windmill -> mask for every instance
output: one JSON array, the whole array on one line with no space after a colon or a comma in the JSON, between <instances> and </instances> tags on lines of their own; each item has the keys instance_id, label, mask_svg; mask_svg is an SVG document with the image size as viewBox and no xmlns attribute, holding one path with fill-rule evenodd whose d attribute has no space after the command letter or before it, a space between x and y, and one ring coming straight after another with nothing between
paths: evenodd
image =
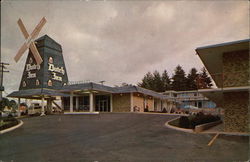
<instances>
[{"instance_id":1,"label":"windmill","mask_svg":"<svg viewBox=\"0 0 250 162\"><path fill-rule=\"evenodd\" d=\"M20 18L17 22L20 28L20 29L24 36L26 40L19 50L14 58L14 59L17 63L18 61L24 53L28 48L30 49L35 59L37 64L40 65L43 61L38 51L34 41L38 35L44 25L45 25L46 21L45 17L44 16L35 28L31 34L28 33L21 19Z\"/></svg>"}]
</instances>

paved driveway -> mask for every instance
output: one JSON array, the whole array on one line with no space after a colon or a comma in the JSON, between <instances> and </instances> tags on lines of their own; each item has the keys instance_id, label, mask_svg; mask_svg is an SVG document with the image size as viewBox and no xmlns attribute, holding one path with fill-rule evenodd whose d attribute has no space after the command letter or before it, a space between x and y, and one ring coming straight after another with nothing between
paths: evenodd
<instances>
[{"instance_id":1,"label":"paved driveway","mask_svg":"<svg viewBox=\"0 0 250 162\"><path fill-rule=\"evenodd\" d=\"M247 138L219 137L212 146L208 148L207 143L211 140L212 136L208 135L192 134L181 132L164 127L165 122L175 117L174 116L139 114L114 114L108 113L97 115L54 115L42 117L36 117L23 119L24 125L18 129L0 136L0 161L35 161L103 161L187 161L242 161L248 159L248 145L249 143Z\"/></svg>"}]
</instances>

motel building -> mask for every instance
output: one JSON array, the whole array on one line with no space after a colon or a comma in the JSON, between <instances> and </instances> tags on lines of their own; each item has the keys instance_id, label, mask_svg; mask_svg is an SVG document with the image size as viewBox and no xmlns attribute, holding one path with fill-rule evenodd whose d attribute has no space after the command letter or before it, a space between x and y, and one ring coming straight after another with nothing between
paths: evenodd
<instances>
[{"instance_id":1,"label":"motel building","mask_svg":"<svg viewBox=\"0 0 250 162\"><path fill-rule=\"evenodd\" d=\"M249 132L249 116L250 118L249 109L249 85L250 81L249 76L249 47L250 39L246 39L237 41L213 45L202 47L197 48L196 51L200 58L216 84L217 88L211 89L207 89L199 90L199 92L204 94L207 97L216 103L216 105L224 109L224 131L229 132Z\"/></svg>"},{"instance_id":2,"label":"motel building","mask_svg":"<svg viewBox=\"0 0 250 162\"><path fill-rule=\"evenodd\" d=\"M36 40L36 46L43 61L40 65L36 64L34 57L30 51L29 51L24 68L22 78L20 83L19 90L11 93L6 97L18 98L18 104L20 104L20 99L31 99L41 100L42 105L42 115L44 115L45 111L51 113L53 105L65 112L73 113L74 112L144 112L145 110L152 111L161 111L169 106L173 106L174 103L168 99L168 97L162 94L136 86L112 87L100 84L93 83L91 82L87 83L69 84L67 73L63 57L63 53L61 45L47 35L44 35ZM61 105L58 105L54 100L61 100ZM47 106L45 106L45 102L47 102Z\"/></svg>"}]
</instances>

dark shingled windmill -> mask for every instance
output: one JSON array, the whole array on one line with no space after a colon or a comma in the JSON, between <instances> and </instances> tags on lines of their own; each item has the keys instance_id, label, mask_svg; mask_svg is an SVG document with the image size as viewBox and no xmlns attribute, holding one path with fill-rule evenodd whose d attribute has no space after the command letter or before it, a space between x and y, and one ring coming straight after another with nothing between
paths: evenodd
<instances>
[{"instance_id":1,"label":"dark shingled windmill","mask_svg":"<svg viewBox=\"0 0 250 162\"><path fill-rule=\"evenodd\" d=\"M46 23L46 19L43 17L42 19L30 35L25 28L21 19L18 20L18 24L26 40L19 50L15 58L16 63L28 48L30 49L27 57L21 81L18 91L13 92L7 96L10 97L14 97L18 98L20 103L20 98L33 99L42 99L42 108L43 106L42 115L45 112L44 107L44 99L48 100L47 101L47 106L49 110L52 106L52 102L56 99L56 96L63 96L67 95L59 92L59 91L64 85L68 83L68 78L64 61L62 53L62 48L60 44L59 44L47 35L45 35L37 39L36 38L44 25Z\"/></svg>"}]
</instances>

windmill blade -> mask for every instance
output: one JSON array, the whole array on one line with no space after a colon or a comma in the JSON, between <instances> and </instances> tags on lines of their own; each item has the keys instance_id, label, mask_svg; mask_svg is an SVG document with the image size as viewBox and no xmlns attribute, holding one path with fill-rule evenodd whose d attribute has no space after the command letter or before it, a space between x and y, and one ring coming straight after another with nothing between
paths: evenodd
<instances>
[{"instance_id":1,"label":"windmill blade","mask_svg":"<svg viewBox=\"0 0 250 162\"><path fill-rule=\"evenodd\" d=\"M19 19L17 23L18 23L20 29L26 39L30 36L29 35L21 19Z\"/></svg>"},{"instance_id":2,"label":"windmill blade","mask_svg":"<svg viewBox=\"0 0 250 162\"><path fill-rule=\"evenodd\" d=\"M16 62L20 59L23 54L27 49L28 47L26 43L24 43L18 51L15 57L14 58L14 59Z\"/></svg>"},{"instance_id":3,"label":"windmill blade","mask_svg":"<svg viewBox=\"0 0 250 162\"><path fill-rule=\"evenodd\" d=\"M42 28L45 24L47 22L44 16L42 19L36 27L31 34L31 38L33 39L37 37Z\"/></svg>"},{"instance_id":4,"label":"windmill blade","mask_svg":"<svg viewBox=\"0 0 250 162\"><path fill-rule=\"evenodd\" d=\"M31 42L30 47L30 49L38 65L40 65L43 61L40 55L34 42Z\"/></svg>"}]
</instances>

